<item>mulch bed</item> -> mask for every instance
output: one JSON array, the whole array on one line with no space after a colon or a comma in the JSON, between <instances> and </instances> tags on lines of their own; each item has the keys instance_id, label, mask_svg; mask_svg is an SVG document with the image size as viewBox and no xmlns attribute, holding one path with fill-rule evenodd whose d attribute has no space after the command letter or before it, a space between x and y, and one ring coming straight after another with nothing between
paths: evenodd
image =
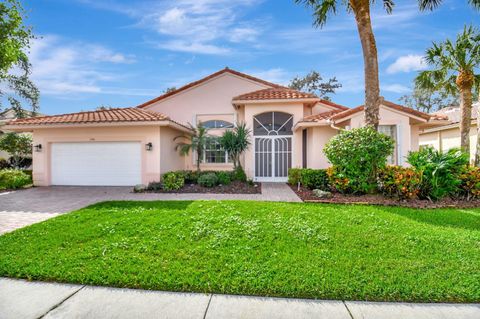
<instances>
[{"instance_id":1,"label":"mulch bed","mask_svg":"<svg viewBox=\"0 0 480 319\"><path fill-rule=\"evenodd\" d=\"M210 188L201 186L197 184L185 184L185 186L179 190L173 191L158 190L154 191L147 191L145 192L158 193L200 193L223 194L261 194L261 183L255 183L252 185L244 182L234 181L227 185L220 185Z\"/></svg>"},{"instance_id":2,"label":"mulch bed","mask_svg":"<svg viewBox=\"0 0 480 319\"><path fill-rule=\"evenodd\" d=\"M334 192L332 198L326 199L321 199L315 196L312 190L301 187L299 191L296 186L289 185L291 188L304 202L350 204L364 204L373 205L394 206L398 206L416 208L443 208L450 207L461 208L473 208L480 207L480 200L477 199L468 201L466 200L459 200L447 198L434 202L427 200L413 199L415 200L401 200L385 197L380 194L354 195L346 195Z\"/></svg>"}]
</instances>

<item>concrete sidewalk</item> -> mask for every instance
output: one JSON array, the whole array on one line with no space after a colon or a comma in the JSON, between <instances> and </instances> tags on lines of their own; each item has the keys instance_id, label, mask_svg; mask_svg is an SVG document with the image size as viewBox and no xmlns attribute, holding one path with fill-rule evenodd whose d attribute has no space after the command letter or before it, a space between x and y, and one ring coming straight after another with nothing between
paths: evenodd
<instances>
[{"instance_id":1,"label":"concrete sidewalk","mask_svg":"<svg viewBox=\"0 0 480 319\"><path fill-rule=\"evenodd\" d=\"M354 318L375 319L423 319L449 318L462 319L480 319L480 304L429 304L350 302L240 296L209 294L180 293L113 288L36 282L0 278L0 319L27 318L191 318L197 319L238 318L283 318L350 319Z\"/></svg>"}]
</instances>

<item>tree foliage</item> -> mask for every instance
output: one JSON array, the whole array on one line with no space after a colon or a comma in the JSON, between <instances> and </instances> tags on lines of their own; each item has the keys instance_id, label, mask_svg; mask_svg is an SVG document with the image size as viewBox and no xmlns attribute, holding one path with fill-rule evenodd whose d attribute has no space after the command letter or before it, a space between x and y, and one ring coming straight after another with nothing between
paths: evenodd
<instances>
[{"instance_id":1,"label":"tree foliage","mask_svg":"<svg viewBox=\"0 0 480 319\"><path fill-rule=\"evenodd\" d=\"M191 151L196 153L196 161L197 171L200 171L200 164L204 153L205 147L209 140L207 133L208 129L203 126L201 122L199 122L196 127L191 124L189 124L191 130L191 134L178 136L174 138L174 141L178 141L176 146L176 150L179 151L182 156L188 155Z\"/></svg>"},{"instance_id":2,"label":"tree foliage","mask_svg":"<svg viewBox=\"0 0 480 319\"><path fill-rule=\"evenodd\" d=\"M247 127L246 123L242 122L237 124L234 129L225 131L220 141L223 148L227 151L229 155L232 159L234 164L234 168L236 169L241 166L240 159L241 154L245 152L249 147L251 143L250 138L251 130Z\"/></svg>"},{"instance_id":3,"label":"tree foliage","mask_svg":"<svg viewBox=\"0 0 480 319\"><path fill-rule=\"evenodd\" d=\"M30 42L34 37L32 33L31 28L24 25L25 13L18 0L5 0L0 3L0 109L2 106L2 101L7 100L11 108L16 112L18 117L24 117L22 101L29 103L34 114L39 108L39 91L29 78L30 72L30 64L26 52L29 48Z\"/></svg>"},{"instance_id":4,"label":"tree foliage","mask_svg":"<svg viewBox=\"0 0 480 319\"><path fill-rule=\"evenodd\" d=\"M445 92L439 91L434 91L427 89L423 89L416 86L413 91L410 95L404 95L398 100L405 105L416 110L427 113L431 113L448 106L456 105L458 98L453 97Z\"/></svg>"},{"instance_id":5,"label":"tree foliage","mask_svg":"<svg viewBox=\"0 0 480 319\"><path fill-rule=\"evenodd\" d=\"M336 90L342 87L341 83L339 83L336 77L331 78L324 82L320 73L313 70L302 77L295 77L290 81L289 88L294 89L300 91L312 93L317 95L318 97L329 100L328 94L335 94Z\"/></svg>"},{"instance_id":6,"label":"tree foliage","mask_svg":"<svg viewBox=\"0 0 480 319\"><path fill-rule=\"evenodd\" d=\"M0 139L0 150L4 151L10 154L10 161L12 165L16 168L20 168L22 162L24 158L31 156L32 152L32 139L30 135L26 134L19 134L11 132L3 135Z\"/></svg>"}]
</instances>

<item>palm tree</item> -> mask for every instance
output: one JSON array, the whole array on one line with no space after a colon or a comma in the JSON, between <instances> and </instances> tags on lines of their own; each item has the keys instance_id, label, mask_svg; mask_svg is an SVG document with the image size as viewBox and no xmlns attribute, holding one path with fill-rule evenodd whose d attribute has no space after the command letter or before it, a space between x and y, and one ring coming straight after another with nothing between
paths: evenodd
<instances>
[{"instance_id":1,"label":"palm tree","mask_svg":"<svg viewBox=\"0 0 480 319\"><path fill-rule=\"evenodd\" d=\"M251 143L250 138L251 131L246 125L246 123L242 122L237 124L233 130L229 130L225 132L221 138L220 142L223 147L228 153L231 158L232 158L235 170L241 167L240 158L241 154L245 152L249 147Z\"/></svg>"},{"instance_id":2,"label":"palm tree","mask_svg":"<svg viewBox=\"0 0 480 319\"><path fill-rule=\"evenodd\" d=\"M196 163L197 171L200 171L200 164L203 157L204 150L209 138L207 134L208 129L203 126L201 122L195 127L189 123L190 128L192 132L191 134L178 136L174 138L174 141L180 140L177 144L175 149L180 151L180 154L183 156L187 155L192 151L196 151ZM188 142L185 141L188 140Z\"/></svg>"},{"instance_id":3,"label":"palm tree","mask_svg":"<svg viewBox=\"0 0 480 319\"><path fill-rule=\"evenodd\" d=\"M480 86L480 73L475 74L480 66L480 35L479 30L471 26L465 26L463 32L459 34L454 42L448 39L440 43L434 43L426 52L425 61L434 69L420 72L415 81L417 87L425 89L444 90L453 95L460 94L460 102L461 118L460 125L461 149L469 155L470 145L469 137L471 122L472 104L473 94L472 89Z\"/></svg>"},{"instance_id":4,"label":"palm tree","mask_svg":"<svg viewBox=\"0 0 480 319\"><path fill-rule=\"evenodd\" d=\"M342 0L341 3L350 11L354 14L362 47L364 60L365 96L365 120L366 124L377 128L379 120L379 106L381 101L380 94L378 67L377 49L374 34L372 29L371 20L370 4L374 2L373 0ZM293 0L297 3L304 4L314 10L314 26L323 28L330 14L336 14L340 1L338 0ZM441 4L442 0L417 0L421 11L428 10L433 10ZM387 13L391 13L394 6L394 0L383 0L383 5ZM480 9L480 0L467 0L475 9Z\"/></svg>"}]
</instances>

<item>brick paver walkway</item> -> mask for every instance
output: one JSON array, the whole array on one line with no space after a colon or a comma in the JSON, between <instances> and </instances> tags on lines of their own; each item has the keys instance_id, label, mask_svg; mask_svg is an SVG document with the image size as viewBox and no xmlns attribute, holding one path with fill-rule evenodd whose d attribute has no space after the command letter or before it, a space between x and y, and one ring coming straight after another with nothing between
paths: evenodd
<instances>
[{"instance_id":1,"label":"brick paver walkway","mask_svg":"<svg viewBox=\"0 0 480 319\"><path fill-rule=\"evenodd\" d=\"M69 212L101 201L118 200L137 200L141 201L164 200L244 200L301 202L297 195L284 183L262 183L262 194L165 194L143 193L138 194L132 193L132 187L38 187L6 193L0 193L0 234L22 227L51 218L59 214Z\"/></svg>"}]
</instances>

